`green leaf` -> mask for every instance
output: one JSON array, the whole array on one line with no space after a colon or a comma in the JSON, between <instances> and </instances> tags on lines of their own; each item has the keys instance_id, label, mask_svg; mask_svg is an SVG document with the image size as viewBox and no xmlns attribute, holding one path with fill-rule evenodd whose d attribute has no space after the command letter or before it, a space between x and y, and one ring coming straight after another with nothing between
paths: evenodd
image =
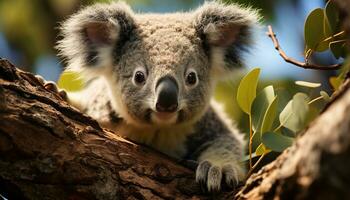
<instances>
[{"instance_id":1,"label":"green leaf","mask_svg":"<svg viewBox=\"0 0 350 200\"><path fill-rule=\"evenodd\" d=\"M237 100L238 104L243 111L249 115L251 114L251 110L252 104L256 96L256 90L258 82L258 80L260 72L260 68L256 68L251 71L245 76L242 79L238 87L237 96Z\"/></svg>"},{"instance_id":2,"label":"green leaf","mask_svg":"<svg viewBox=\"0 0 350 200\"><path fill-rule=\"evenodd\" d=\"M335 76L331 77L330 76L329 81L334 90L337 90L339 88L343 81L341 78L337 77L333 77Z\"/></svg>"},{"instance_id":3,"label":"green leaf","mask_svg":"<svg viewBox=\"0 0 350 200\"><path fill-rule=\"evenodd\" d=\"M308 101L308 97L306 94L302 93L296 93L298 94L294 95L292 100L288 102L288 103L282 111L279 116L279 118L281 125L293 131L293 132L297 132L301 130L304 126L306 122L307 116L309 109Z\"/></svg>"},{"instance_id":4,"label":"green leaf","mask_svg":"<svg viewBox=\"0 0 350 200\"><path fill-rule=\"evenodd\" d=\"M268 149L264 146L265 145L261 143L256 149L255 154L257 156L259 156L270 152L272 151Z\"/></svg>"},{"instance_id":5,"label":"green leaf","mask_svg":"<svg viewBox=\"0 0 350 200\"><path fill-rule=\"evenodd\" d=\"M339 11L333 0L329 0L331 1L328 1L325 7L325 23L326 21L328 28L329 26L327 34L330 36L336 34L338 31L339 33L340 26L340 22Z\"/></svg>"},{"instance_id":6,"label":"green leaf","mask_svg":"<svg viewBox=\"0 0 350 200\"><path fill-rule=\"evenodd\" d=\"M312 120L313 120L319 115L320 111L319 109L313 106L309 106L309 111L306 118L306 124L310 123Z\"/></svg>"},{"instance_id":7,"label":"green leaf","mask_svg":"<svg viewBox=\"0 0 350 200\"><path fill-rule=\"evenodd\" d=\"M315 51L319 51L320 52L325 50L328 49L328 43L321 43L326 37L324 33L324 18L325 18L324 14L324 10L320 8L316 8L318 9L313 10L308 16L305 22L304 29L304 34L306 46L311 49Z\"/></svg>"},{"instance_id":8,"label":"green leaf","mask_svg":"<svg viewBox=\"0 0 350 200\"><path fill-rule=\"evenodd\" d=\"M324 91L320 91L320 95L323 97L324 101L329 102L330 100L330 96L328 95L329 94Z\"/></svg>"},{"instance_id":9,"label":"green leaf","mask_svg":"<svg viewBox=\"0 0 350 200\"><path fill-rule=\"evenodd\" d=\"M292 108L294 114L298 120L299 124L297 131L301 130L305 124L305 123L309 109L309 104L308 106L309 98L306 94L302 93L298 93L293 96Z\"/></svg>"},{"instance_id":10,"label":"green leaf","mask_svg":"<svg viewBox=\"0 0 350 200\"><path fill-rule=\"evenodd\" d=\"M295 84L300 86L312 88L316 88L321 86L321 83L308 82L304 81L295 81Z\"/></svg>"},{"instance_id":11,"label":"green leaf","mask_svg":"<svg viewBox=\"0 0 350 200\"><path fill-rule=\"evenodd\" d=\"M62 89L64 89L68 91L78 91L84 88L84 82L78 73L69 71L64 71L61 75L58 81L58 87Z\"/></svg>"},{"instance_id":12,"label":"green leaf","mask_svg":"<svg viewBox=\"0 0 350 200\"><path fill-rule=\"evenodd\" d=\"M333 39L329 39L331 40L322 41L320 42L315 50L315 51L320 52L322 52L329 49L329 45L332 40L333 42Z\"/></svg>"},{"instance_id":13,"label":"green leaf","mask_svg":"<svg viewBox=\"0 0 350 200\"><path fill-rule=\"evenodd\" d=\"M292 107L292 100L290 100L286 105L282 111L279 116L280 124L283 126L289 121L293 114Z\"/></svg>"},{"instance_id":14,"label":"green leaf","mask_svg":"<svg viewBox=\"0 0 350 200\"><path fill-rule=\"evenodd\" d=\"M280 130L282 135L289 137L294 137L292 138L296 137L296 133L295 133L289 129L284 127L283 126Z\"/></svg>"},{"instance_id":15,"label":"green leaf","mask_svg":"<svg viewBox=\"0 0 350 200\"><path fill-rule=\"evenodd\" d=\"M272 126L276 116L277 110L277 105L278 107L277 100L277 95L270 104L265 113L261 127L261 133L263 133L271 130Z\"/></svg>"},{"instance_id":16,"label":"green leaf","mask_svg":"<svg viewBox=\"0 0 350 200\"><path fill-rule=\"evenodd\" d=\"M293 138L289 137L279 134L272 132L267 132L263 134L262 139L263 144L268 148L272 150L277 152L281 152L285 149L292 145L294 140Z\"/></svg>"},{"instance_id":17,"label":"green leaf","mask_svg":"<svg viewBox=\"0 0 350 200\"><path fill-rule=\"evenodd\" d=\"M253 103L252 110L252 121L254 130L260 130L263 119L266 111L269 106L274 99L275 98L275 94L274 89L272 85L270 85L266 87L258 94Z\"/></svg>"},{"instance_id":18,"label":"green leaf","mask_svg":"<svg viewBox=\"0 0 350 200\"><path fill-rule=\"evenodd\" d=\"M340 57L345 58L346 56L346 42L343 40L339 41L336 41L330 42L329 46L331 50L333 55L334 55L336 59L339 59Z\"/></svg>"},{"instance_id":19,"label":"green leaf","mask_svg":"<svg viewBox=\"0 0 350 200\"><path fill-rule=\"evenodd\" d=\"M331 37L333 34L333 32L328 21L326 17L324 19L324 31L323 29L324 33L324 36L329 37Z\"/></svg>"}]
</instances>

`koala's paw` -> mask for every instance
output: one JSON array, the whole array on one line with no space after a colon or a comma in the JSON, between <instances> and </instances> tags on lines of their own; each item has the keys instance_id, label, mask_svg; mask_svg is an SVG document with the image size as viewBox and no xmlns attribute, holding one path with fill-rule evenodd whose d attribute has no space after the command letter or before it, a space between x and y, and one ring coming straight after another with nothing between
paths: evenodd
<instances>
[{"instance_id":1,"label":"koala's paw","mask_svg":"<svg viewBox=\"0 0 350 200\"><path fill-rule=\"evenodd\" d=\"M35 75L35 76L40 83L46 88L44 89L51 91L55 93L65 101L69 100L68 99L67 96L67 92L65 90L61 89L59 89L56 83L52 81L46 81L43 77L39 75Z\"/></svg>"},{"instance_id":2,"label":"koala's paw","mask_svg":"<svg viewBox=\"0 0 350 200\"><path fill-rule=\"evenodd\" d=\"M239 182L242 178L242 169L240 165L234 164L229 163L220 165L206 160L205 160L201 162L200 162L197 168L196 173L196 181L203 186L210 192L220 191L221 189L221 184L223 183L232 188L238 185Z\"/></svg>"}]
</instances>

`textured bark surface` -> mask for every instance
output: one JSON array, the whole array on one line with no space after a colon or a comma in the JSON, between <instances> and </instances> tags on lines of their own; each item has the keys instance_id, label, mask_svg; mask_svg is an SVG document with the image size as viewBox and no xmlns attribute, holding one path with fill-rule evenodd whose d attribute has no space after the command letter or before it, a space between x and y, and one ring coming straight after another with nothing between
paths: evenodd
<instances>
[{"instance_id":1,"label":"textured bark surface","mask_svg":"<svg viewBox=\"0 0 350 200\"><path fill-rule=\"evenodd\" d=\"M129 142L109 131L101 128L97 122L73 108L63 101L55 94L45 89L32 74L19 71L5 60L0 60L0 193L10 199L176 199L205 199L207 195L201 193L200 187L195 183L193 171L182 166L167 157L145 147ZM222 198L233 197L233 192L227 192L215 197Z\"/></svg>"}]
</instances>

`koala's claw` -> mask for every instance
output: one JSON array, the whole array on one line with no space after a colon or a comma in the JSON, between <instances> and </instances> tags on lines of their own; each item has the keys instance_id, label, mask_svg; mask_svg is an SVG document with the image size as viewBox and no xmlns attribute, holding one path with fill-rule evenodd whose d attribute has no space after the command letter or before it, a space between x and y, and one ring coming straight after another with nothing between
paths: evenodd
<instances>
[{"instance_id":1,"label":"koala's claw","mask_svg":"<svg viewBox=\"0 0 350 200\"><path fill-rule=\"evenodd\" d=\"M238 173L238 169L230 164L227 164L222 167L222 170L225 177L225 181L228 186L233 187L237 186L239 183Z\"/></svg>"},{"instance_id":2,"label":"koala's claw","mask_svg":"<svg viewBox=\"0 0 350 200\"><path fill-rule=\"evenodd\" d=\"M52 81L46 81L43 77L39 75L35 75L35 76L39 82L43 85L45 89L51 91L55 93L59 96L64 100L67 101L67 92L65 90L61 89L59 89L56 83Z\"/></svg>"},{"instance_id":3,"label":"koala's claw","mask_svg":"<svg viewBox=\"0 0 350 200\"><path fill-rule=\"evenodd\" d=\"M45 84L45 79L41 76L39 75L35 75L36 79L43 85Z\"/></svg>"},{"instance_id":4,"label":"koala's claw","mask_svg":"<svg viewBox=\"0 0 350 200\"><path fill-rule=\"evenodd\" d=\"M48 81L44 83L44 85L45 89L49 90L53 92L58 93L59 91L58 87L56 83L52 81Z\"/></svg>"},{"instance_id":5,"label":"koala's claw","mask_svg":"<svg viewBox=\"0 0 350 200\"><path fill-rule=\"evenodd\" d=\"M224 181L226 185L232 188L238 185L239 181L238 174L237 170L235 166L230 164L226 164L222 166L215 165L208 161L202 161L198 166L196 172L196 181L203 187L210 192L220 191L221 187L222 180Z\"/></svg>"}]
</instances>

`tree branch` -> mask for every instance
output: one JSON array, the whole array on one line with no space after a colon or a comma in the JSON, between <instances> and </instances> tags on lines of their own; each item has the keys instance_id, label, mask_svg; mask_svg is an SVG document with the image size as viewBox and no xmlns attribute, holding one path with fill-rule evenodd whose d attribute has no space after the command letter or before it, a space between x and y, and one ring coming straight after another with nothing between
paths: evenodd
<instances>
[{"instance_id":1,"label":"tree branch","mask_svg":"<svg viewBox=\"0 0 350 200\"><path fill-rule=\"evenodd\" d=\"M301 62L290 57L286 55L286 54L282 49L276 37L276 34L273 32L272 27L273 26L269 25L267 34L271 39L274 45L274 48L278 51L280 56L287 62L299 67L306 69L323 70L337 70L341 68L342 64L338 64L330 65L326 66L309 63Z\"/></svg>"}]
</instances>

